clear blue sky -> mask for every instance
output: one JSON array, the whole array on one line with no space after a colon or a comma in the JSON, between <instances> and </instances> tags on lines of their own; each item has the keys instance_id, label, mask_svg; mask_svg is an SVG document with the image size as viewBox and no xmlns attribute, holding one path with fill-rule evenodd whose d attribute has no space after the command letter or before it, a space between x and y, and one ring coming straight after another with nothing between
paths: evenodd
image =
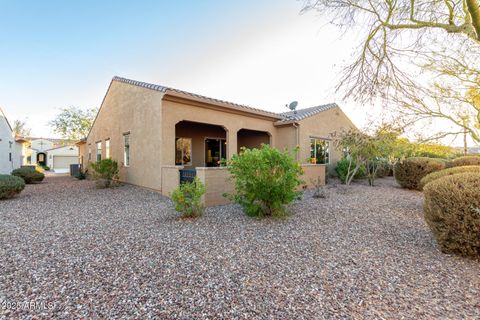
<instances>
[{"instance_id":1,"label":"clear blue sky","mask_svg":"<svg viewBox=\"0 0 480 320\"><path fill-rule=\"evenodd\" d=\"M14 1L0 0L0 104L11 119L26 119L36 136L52 136L47 123L58 112L58 108L67 106L98 107L112 77L116 75L143 81L157 83L274 111L283 111L285 104L298 99L302 108L338 100L332 92L340 66L351 53L349 40L337 41L339 33L313 15L299 15L302 3L294 0L188 1L129 1L123 0L83 1ZM363 108L344 107L356 123L361 123L365 113Z\"/></svg>"}]
</instances>

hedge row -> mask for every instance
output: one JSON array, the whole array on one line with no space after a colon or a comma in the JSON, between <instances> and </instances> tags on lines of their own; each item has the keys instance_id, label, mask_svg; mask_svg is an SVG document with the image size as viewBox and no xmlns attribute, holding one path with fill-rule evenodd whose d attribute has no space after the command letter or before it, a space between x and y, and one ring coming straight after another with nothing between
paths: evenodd
<instances>
[{"instance_id":1,"label":"hedge row","mask_svg":"<svg viewBox=\"0 0 480 320\"><path fill-rule=\"evenodd\" d=\"M429 183L435 180L445 176L453 175L459 173L464 173L469 172L476 173L480 173L480 166L463 166L461 167L452 167L428 174L428 175L421 179L420 186L422 189Z\"/></svg>"},{"instance_id":2,"label":"hedge row","mask_svg":"<svg viewBox=\"0 0 480 320\"><path fill-rule=\"evenodd\" d=\"M44 173L40 172L33 168L27 167L23 167L18 169L13 170L11 174L18 177L22 178L25 182L26 184L30 184L43 181L44 177L45 177Z\"/></svg>"}]
</instances>

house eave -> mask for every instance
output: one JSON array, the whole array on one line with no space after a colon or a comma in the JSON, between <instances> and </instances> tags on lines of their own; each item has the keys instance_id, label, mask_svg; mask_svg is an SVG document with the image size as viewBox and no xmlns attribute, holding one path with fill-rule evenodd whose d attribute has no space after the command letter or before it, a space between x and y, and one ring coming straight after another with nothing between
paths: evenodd
<instances>
[{"instance_id":1,"label":"house eave","mask_svg":"<svg viewBox=\"0 0 480 320\"><path fill-rule=\"evenodd\" d=\"M205 99L201 97L195 97L190 95L172 91L168 90L161 100L173 102L193 105L199 107L226 112L233 114L244 115L271 121L276 121L282 118L266 111L265 112L255 109L249 110L225 103L219 102L213 102L209 99Z\"/></svg>"}]
</instances>

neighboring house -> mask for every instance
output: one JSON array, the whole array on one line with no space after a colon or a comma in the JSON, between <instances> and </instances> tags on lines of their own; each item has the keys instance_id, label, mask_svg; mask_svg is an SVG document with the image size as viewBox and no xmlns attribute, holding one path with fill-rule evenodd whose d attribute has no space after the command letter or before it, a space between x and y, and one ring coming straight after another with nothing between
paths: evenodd
<instances>
[{"instance_id":1,"label":"neighboring house","mask_svg":"<svg viewBox=\"0 0 480 320\"><path fill-rule=\"evenodd\" d=\"M78 147L67 142L61 139L47 138L41 138L27 137L28 143L26 154L27 154L27 164L37 164L43 166L48 166L49 168L57 173L63 173L68 172L71 164L78 164Z\"/></svg>"},{"instance_id":2,"label":"neighboring house","mask_svg":"<svg viewBox=\"0 0 480 320\"><path fill-rule=\"evenodd\" d=\"M16 138L11 126L1 107L0 109L0 174L9 174L12 170L20 167L24 163L23 146L23 140L19 138Z\"/></svg>"},{"instance_id":3,"label":"neighboring house","mask_svg":"<svg viewBox=\"0 0 480 320\"><path fill-rule=\"evenodd\" d=\"M220 195L225 191L231 190L232 184L224 181L228 174L225 168L219 167L219 161L224 158L229 159L243 147L251 148L258 147L263 143L271 145L279 149L299 147L298 160L304 163L305 175L304 179L310 187L313 180L320 178L324 183L326 166L333 167L336 161L341 158L341 152L334 149L329 134L344 129L355 127L337 104L331 104L278 114L161 86L122 78L114 77L108 89L94 123L87 138L77 144L80 148L79 161L83 164L110 157L118 161L120 166L120 180L159 191L166 195L178 185L180 178L179 169L188 169L207 185L206 204L217 204L226 202Z\"/></svg>"}]
</instances>

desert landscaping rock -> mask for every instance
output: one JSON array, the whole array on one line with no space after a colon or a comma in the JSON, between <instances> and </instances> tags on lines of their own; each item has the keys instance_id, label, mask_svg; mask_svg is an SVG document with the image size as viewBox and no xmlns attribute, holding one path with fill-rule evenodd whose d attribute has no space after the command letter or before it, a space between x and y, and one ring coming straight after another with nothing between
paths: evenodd
<instances>
[{"instance_id":1,"label":"desert landscaping rock","mask_svg":"<svg viewBox=\"0 0 480 320\"><path fill-rule=\"evenodd\" d=\"M289 218L256 220L245 216L237 206L231 205L209 208L203 217L195 220L179 220L170 201L157 193L126 185L111 189L96 189L93 181L78 181L69 177L48 177L42 184L30 185L16 198L0 202L0 299L2 303L0 314L3 318L39 319L44 318L130 318L191 319L195 318L286 319L374 318L397 319L480 319L480 262L441 253L423 219L421 192L398 189L392 179L381 179L374 188L359 184L349 187L331 185L325 189L326 198L312 199L313 191L307 191L303 200L296 203Z\"/></svg>"}]
</instances>

